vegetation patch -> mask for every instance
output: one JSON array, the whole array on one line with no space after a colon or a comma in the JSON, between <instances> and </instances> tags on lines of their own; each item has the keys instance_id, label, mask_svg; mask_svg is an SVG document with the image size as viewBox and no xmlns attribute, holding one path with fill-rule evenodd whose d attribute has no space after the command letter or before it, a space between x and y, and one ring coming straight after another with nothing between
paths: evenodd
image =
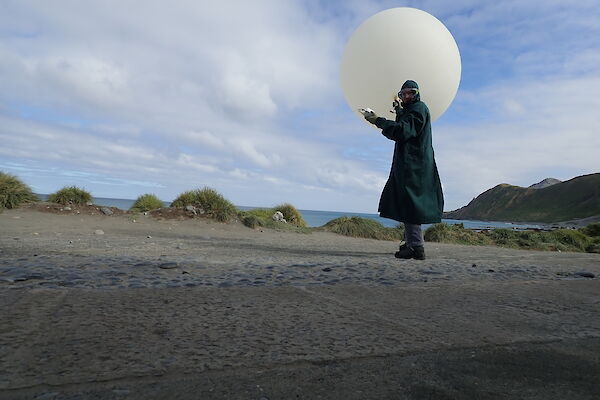
<instances>
[{"instance_id":1,"label":"vegetation patch","mask_svg":"<svg viewBox=\"0 0 600 400\"><path fill-rule=\"evenodd\" d=\"M259 216L248 214L246 215L242 214L241 217L242 223L246 226L253 229L257 229L257 228L265 226L265 223L263 219L258 217Z\"/></svg>"},{"instance_id":2,"label":"vegetation patch","mask_svg":"<svg viewBox=\"0 0 600 400\"><path fill-rule=\"evenodd\" d=\"M164 207L163 203L156 195L152 194L145 194L138 197L132 206L129 211L136 212L144 212L157 209Z\"/></svg>"},{"instance_id":3,"label":"vegetation patch","mask_svg":"<svg viewBox=\"0 0 600 400\"><path fill-rule=\"evenodd\" d=\"M171 207L177 207L181 208L190 205L196 208L203 210L206 215L221 222L227 222L234 218L238 215L238 210L234 205L215 190L205 186L203 189L199 189L182 193L172 202Z\"/></svg>"},{"instance_id":4,"label":"vegetation patch","mask_svg":"<svg viewBox=\"0 0 600 400\"><path fill-rule=\"evenodd\" d=\"M305 222L295 207L289 204L285 204L286 207L278 206L271 208L260 208L239 212L239 217L244 225L254 229L263 227L280 230L291 231L299 233L311 233L313 229L306 226ZM273 220L273 215L279 210L284 216L286 223Z\"/></svg>"},{"instance_id":5,"label":"vegetation patch","mask_svg":"<svg viewBox=\"0 0 600 400\"><path fill-rule=\"evenodd\" d=\"M557 245L562 245L566 250L571 251L586 251L586 248L591 241L589 237L577 230L567 229L559 229L548 232L546 235L551 243L557 243Z\"/></svg>"},{"instance_id":6,"label":"vegetation patch","mask_svg":"<svg viewBox=\"0 0 600 400\"><path fill-rule=\"evenodd\" d=\"M600 237L593 237L589 243L586 247L585 251L589 253L600 253Z\"/></svg>"},{"instance_id":7,"label":"vegetation patch","mask_svg":"<svg viewBox=\"0 0 600 400\"><path fill-rule=\"evenodd\" d=\"M65 205L73 204L74 205L85 205L92 200L91 194L83 189L76 186L72 186L68 187L65 187L54 193L49 195L48 200L50 202Z\"/></svg>"},{"instance_id":8,"label":"vegetation patch","mask_svg":"<svg viewBox=\"0 0 600 400\"><path fill-rule=\"evenodd\" d=\"M290 223L299 227L306 227L307 225L300 212L292 205L288 203L284 203L273 207L273 213L278 211L282 213L287 223Z\"/></svg>"},{"instance_id":9,"label":"vegetation patch","mask_svg":"<svg viewBox=\"0 0 600 400\"><path fill-rule=\"evenodd\" d=\"M324 230L347 236L383 240L402 240L404 236L404 226L401 224L394 228L385 227L377 221L367 218L358 217L343 217L337 218L326 223L322 228Z\"/></svg>"},{"instance_id":10,"label":"vegetation patch","mask_svg":"<svg viewBox=\"0 0 600 400\"><path fill-rule=\"evenodd\" d=\"M424 241L461 244L474 245L487 245L492 244L492 241L484 235L478 233L474 231L465 228L463 224L453 224L439 223L433 225L426 230L424 234Z\"/></svg>"},{"instance_id":11,"label":"vegetation patch","mask_svg":"<svg viewBox=\"0 0 600 400\"><path fill-rule=\"evenodd\" d=\"M1 172L0 173L0 211L5 208L12 209L24 203L31 202L39 200L35 194L32 191L30 187L21 181L15 176Z\"/></svg>"},{"instance_id":12,"label":"vegetation patch","mask_svg":"<svg viewBox=\"0 0 600 400\"><path fill-rule=\"evenodd\" d=\"M579 229L580 232L588 236L593 237L600 237L600 222L596 222L588 225L586 227Z\"/></svg>"},{"instance_id":13,"label":"vegetation patch","mask_svg":"<svg viewBox=\"0 0 600 400\"><path fill-rule=\"evenodd\" d=\"M424 237L425 241L472 245L492 245L511 248L538 250L584 252L600 252L600 237L596 238L588 236L580 230L566 229L559 229L551 231L537 231L531 230L519 231L501 228L483 232L478 232L467 229L461 224L455 225L442 223L434 225L425 231Z\"/></svg>"}]
</instances>

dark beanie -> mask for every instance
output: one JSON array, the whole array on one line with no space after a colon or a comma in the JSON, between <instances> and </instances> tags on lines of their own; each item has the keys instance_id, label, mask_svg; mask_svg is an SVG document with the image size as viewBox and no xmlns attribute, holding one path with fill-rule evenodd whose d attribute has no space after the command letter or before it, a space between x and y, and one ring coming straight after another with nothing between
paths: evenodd
<instances>
[{"instance_id":1,"label":"dark beanie","mask_svg":"<svg viewBox=\"0 0 600 400\"><path fill-rule=\"evenodd\" d=\"M411 80L408 80L402 85L401 90L404 89L410 88L411 89L419 89L419 87L417 83L415 81Z\"/></svg>"}]
</instances>

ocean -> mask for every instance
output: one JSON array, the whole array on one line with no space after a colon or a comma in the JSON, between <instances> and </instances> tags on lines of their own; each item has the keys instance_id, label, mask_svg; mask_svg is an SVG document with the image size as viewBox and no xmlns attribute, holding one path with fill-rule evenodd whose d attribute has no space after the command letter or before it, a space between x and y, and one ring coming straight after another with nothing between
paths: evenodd
<instances>
[{"instance_id":1,"label":"ocean","mask_svg":"<svg viewBox=\"0 0 600 400\"><path fill-rule=\"evenodd\" d=\"M397 221L379 217L377 214L349 212L331 211L307 210L297 210L299 211L309 227L319 227L334 219L344 216L354 217L355 216L376 220L386 227L394 227L398 225ZM465 228L475 230L502 228L521 230L530 229L544 229L544 224L535 224L517 223L493 221L457 220L443 219L442 222L449 224L463 224ZM114 207L124 210L128 210L134 204L135 200L127 199L122 199L93 197L92 201L95 205ZM247 210L266 207L241 206L235 206L241 210ZM37 194L43 201L47 200L48 195ZM431 224L423 224L423 230L428 228ZM163 202L166 208L170 205L170 202Z\"/></svg>"}]
</instances>

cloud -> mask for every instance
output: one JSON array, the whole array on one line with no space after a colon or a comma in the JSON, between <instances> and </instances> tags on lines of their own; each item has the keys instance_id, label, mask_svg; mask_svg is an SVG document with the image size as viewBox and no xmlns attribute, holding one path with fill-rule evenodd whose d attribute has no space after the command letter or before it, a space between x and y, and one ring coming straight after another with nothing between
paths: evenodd
<instances>
[{"instance_id":1,"label":"cloud","mask_svg":"<svg viewBox=\"0 0 600 400\"><path fill-rule=\"evenodd\" d=\"M302 208L373 211L388 173L394 144L355 117L345 104L339 85L339 62L346 40L363 19L388 7L414 6L432 13L446 24L457 39L463 59L463 78L455 104L434 127L435 150L449 208L460 207L482 191L501 182L529 185L550 175L562 179L598 170L592 150L598 147L598 99L600 33L595 2L581 1L566 7L559 1L522 2L514 0L484 3L474 0L442 1L353 1L343 2L304 1L204 2L182 0L168 7L159 1L79 1L38 2L26 1L5 3L0 18L0 164L30 175L37 186L52 189L70 182L104 182L97 186L104 196L133 198L152 187L167 201L183 190L206 185L214 187L239 204L260 205L287 200Z\"/></svg>"},{"instance_id":2,"label":"cloud","mask_svg":"<svg viewBox=\"0 0 600 400\"><path fill-rule=\"evenodd\" d=\"M438 161L441 175L445 178L449 190L456 194L463 193L459 198L472 197L500 183L528 186L548 177L566 180L575 176L598 171L597 151L600 147L600 118L596 111L600 106L600 77L527 82L515 82L515 85L489 87L472 93L465 107L475 114L482 108L496 109L500 111L488 120L445 125L434 131ZM449 205L454 208L464 205L453 201Z\"/></svg>"}]
</instances>

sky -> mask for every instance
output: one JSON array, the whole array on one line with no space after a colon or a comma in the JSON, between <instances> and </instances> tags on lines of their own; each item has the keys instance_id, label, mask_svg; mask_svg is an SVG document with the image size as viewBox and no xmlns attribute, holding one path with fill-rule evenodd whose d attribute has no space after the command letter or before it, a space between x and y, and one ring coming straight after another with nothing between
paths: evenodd
<instances>
[{"instance_id":1,"label":"sky","mask_svg":"<svg viewBox=\"0 0 600 400\"><path fill-rule=\"evenodd\" d=\"M414 7L434 15L452 32L461 53L462 74L457 96L445 114L432 124L435 156L444 192L446 212L463 206L484 191L502 182L525 187L549 177L565 180L600 171L600 9L596 0L570 2L550 0L359 1L291 0L218 1L190 0L161 1L109 0L0 0L0 171L17 176L37 193L50 194L65 186L80 186L98 197L134 199L149 192L168 202L183 192L209 186L237 205L268 207L287 202L301 209L376 213L381 191L389 174L394 144L358 118L346 104L340 83L340 63L346 42L363 21L380 11L395 7ZM410 35L399 27L398 35Z\"/></svg>"}]
</instances>

